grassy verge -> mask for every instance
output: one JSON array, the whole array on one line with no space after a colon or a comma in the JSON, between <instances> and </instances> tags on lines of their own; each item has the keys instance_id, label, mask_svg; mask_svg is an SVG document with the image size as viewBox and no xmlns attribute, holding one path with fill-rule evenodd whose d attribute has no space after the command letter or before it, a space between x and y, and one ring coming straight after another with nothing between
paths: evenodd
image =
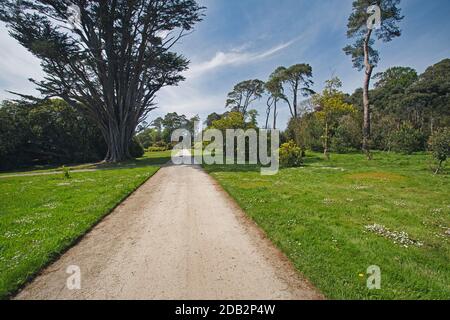
<instances>
[{"instance_id":1,"label":"grassy verge","mask_svg":"<svg viewBox=\"0 0 450 320\"><path fill-rule=\"evenodd\" d=\"M264 230L274 243L282 249L298 269L312 281L328 298L341 299L450 299L450 293L450 197L450 175L434 176L429 169L426 155L405 156L396 154L376 153L373 161L369 162L361 155L332 155L332 160L325 162L319 154L309 155L303 168L283 169L277 176L261 176L257 167L233 166L206 166L205 168ZM366 286L366 269L374 264L381 268L381 290L368 290ZM366 228L375 224L381 225L392 232L370 230Z\"/></svg>"},{"instance_id":2,"label":"grassy verge","mask_svg":"<svg viewBox=\"0 0 450 320\"><path fill-rule=\"evenodd\" d=\"M0 298L4 298L16 290L44 266L66 249L132 192L156 172L161 164L165 163L168 159L169 153L151 153L141 159L127 163L128 168L111 168L93 172L71 173L71 179L64 179L62 174L25 177L16 177L0 179L1 198L0 203Z\"/></svg>"}]
</instances>

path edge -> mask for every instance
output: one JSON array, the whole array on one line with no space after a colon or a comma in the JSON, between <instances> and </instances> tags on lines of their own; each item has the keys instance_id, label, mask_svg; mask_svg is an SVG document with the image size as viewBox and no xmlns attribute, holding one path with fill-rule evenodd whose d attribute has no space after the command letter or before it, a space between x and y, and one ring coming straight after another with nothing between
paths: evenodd
<instances>
[{"instance_id":1,"label":"path edge","mask_svg":"<svg viewBox=\"0 0 450 320\"><path fill-rule=\"evenodd\" d=\"M253 238L254 236L258 237L260 241L274 252L284 266L286 266L290 274L295 274L306 286L315 295L314 300L325 300L327 299L323 293L299 270L295 266L285 253L273 242L267 234L257 223L239 204L237 201L219 181L201 166L200 165L202 171L211 179L214 185L225 197L233 207L235 215L239 222L241 222L243 227L248 231L250 230L253 234L248 235Z\"/></svg>"}]
</instances>

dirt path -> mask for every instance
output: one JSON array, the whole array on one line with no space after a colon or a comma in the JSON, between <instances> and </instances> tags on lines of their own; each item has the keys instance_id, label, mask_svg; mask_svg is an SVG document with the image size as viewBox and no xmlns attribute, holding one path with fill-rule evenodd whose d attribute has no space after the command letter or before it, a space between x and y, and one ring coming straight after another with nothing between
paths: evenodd
<instances>
[{"instance_id":1,"label":"dirt path","mask_svg":"<svg viewBox=\"0 0 450 320\"><path fill-rule=\"evenodd\" d=\"M31 283L17 295L15 299L320 299L321 295L306 281L299 276L288 261L263 235L255 225L246 218L242 212L209 175L197 166L165 166L152 178L100 223L76 245L46 269ZM78 265L81 271L81 290L67 290L66 282L69 275L65 271L69 265Z\"/></svg>"}]
</instances>

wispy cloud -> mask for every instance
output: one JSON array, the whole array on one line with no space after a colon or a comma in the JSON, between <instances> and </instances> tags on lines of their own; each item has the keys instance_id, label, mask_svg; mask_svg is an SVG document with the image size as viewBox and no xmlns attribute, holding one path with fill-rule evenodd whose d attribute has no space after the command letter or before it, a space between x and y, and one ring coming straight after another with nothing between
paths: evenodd
<instances>
[{"instance_id":1,"label":"wispy cloud","mask_svg":"<svg viewBox=\"0 0 450 320\"><path fill-rule=\"evenodd\" d=\"M17 98L17 97L5 91L9 90L25 94L37 95L37 93L34 89L35 85L28 81L28 78L41 79L43 75L42 70L39 64L39 60L33 56L6 32L6 28L4 23L0 23L0 43L2 50L0 50L0 101L4 99Z\"/></svg>"},{"instance_id":2,"label":"wispy cloud","mask_svg":"<svg viewBox=\"0 0 450 320\"><path fill-rule=\"evenodd\" d=\"M186 76L190 78L196 77L203 74L213 70L227 66L236 66L248 63L259 61L272 56L280 52L289 47L296 42L300 38L296 38L288 42L277 45L264 51L258 52L250 52L242 51L241 48L235 49L228 52L220 51L216 53L214 57L209 60L208 61L192 65L190 69L187 71Z\"/></svg>"}]
</instances>

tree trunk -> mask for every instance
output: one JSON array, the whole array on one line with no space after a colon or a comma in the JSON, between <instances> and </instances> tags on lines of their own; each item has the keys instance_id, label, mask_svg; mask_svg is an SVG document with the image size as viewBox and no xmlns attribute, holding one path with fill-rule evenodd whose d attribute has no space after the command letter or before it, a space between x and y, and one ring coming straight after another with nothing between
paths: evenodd
<instances>
[{"instance_id":1,"label":"tree trunk","mask_svg":"<svg viewBox=\"0 0 450 320\"><path fill-rule=\"evenodd\" d=\"M273 125L273 129L276 130L277 116L277 100L275 100L274 103L274 110Z\"/></svg>"},{"instance_id":2,"label":"tree trunk","mask_svg":"<svg viewBox=\"0 0 450 320\"><path fill-rule=\"evenodd\" d=\"M440 171L442 167L443 161L439 161L438 167L437 168L435 172L435 175L437 175Z\"/></svg>"},{"instance_id":3,"label":"tree trunk","mask_svg":"<svg viewBox=\"0 0 450 320\"><path fill-rule=\"evenodd\" d=\"M296 83L294 87L293 101L294 117L296 120L298 117L298 113L297 109L298 97L297 98L298 90L298 83Z\"/></svg>"},{"instance_id":4,"label":"tree trunk","mask_svg":"<svg viewBox=\"0 0 450 320\"><path fill-rule=\"evenodd\" d=\"M370 151L371 122L371 118L370 114L371 112L370 107L369 92L370 82L373 70L373 66L370 64L369 47L369 43L372 31L373 30L369 29L364 42L364 53L365 75L363 89L363 105L364 113L363 132L363 136L362 149L365 154L369 160L372 158Z\"/></svg>"},{"instance_id":5,"label":"tree trunk","mask_svg":"<svg viewBox=\"0 0 450 320\"><path fill-rule=\"evenodd\" d=\"M265 128L266 130L268 129L270 113L271 111L271 106L272 106L270 102L269 103L270 99L270 97L267 101L266 118L265 124Z\"/></svg>"},{"instance_id":6,"label":"tree trunk","mask_svg":"<svg viewBox=\"0 0 450 320\"><path fill-rule=\"evenodd\" d=\"M434 131L434 119L433 112L431 112L430 121L430 134L433 135Z\"/></svg>"},{"instance_id":7,"label":"tree trunk","mask_svg":"<svg viewBox=\"0 0 450 320\"><path fill-rule=\"evenodd\" d=\"M132 138L132 134L130 134L128 129L126 125L121 126L117 125L118 124L114 122L109 124L108 130L103 133L108 149L107 154L105 158L105 162L115 163L124 161L132 158L130 154L130 149Z\"/></svg>"},{"instance_id":8,"label":"tree trunk","mask_svg":"<svg viewBox=\"0 0 450 320\"><path fill-rule=\"evenodd\" d=\"M324 155L325 159L329 160L328 145L328 137L329 133L328 126L328 122L326 122L325 125L324 143Z\"/></svg>"}]
</instances>

